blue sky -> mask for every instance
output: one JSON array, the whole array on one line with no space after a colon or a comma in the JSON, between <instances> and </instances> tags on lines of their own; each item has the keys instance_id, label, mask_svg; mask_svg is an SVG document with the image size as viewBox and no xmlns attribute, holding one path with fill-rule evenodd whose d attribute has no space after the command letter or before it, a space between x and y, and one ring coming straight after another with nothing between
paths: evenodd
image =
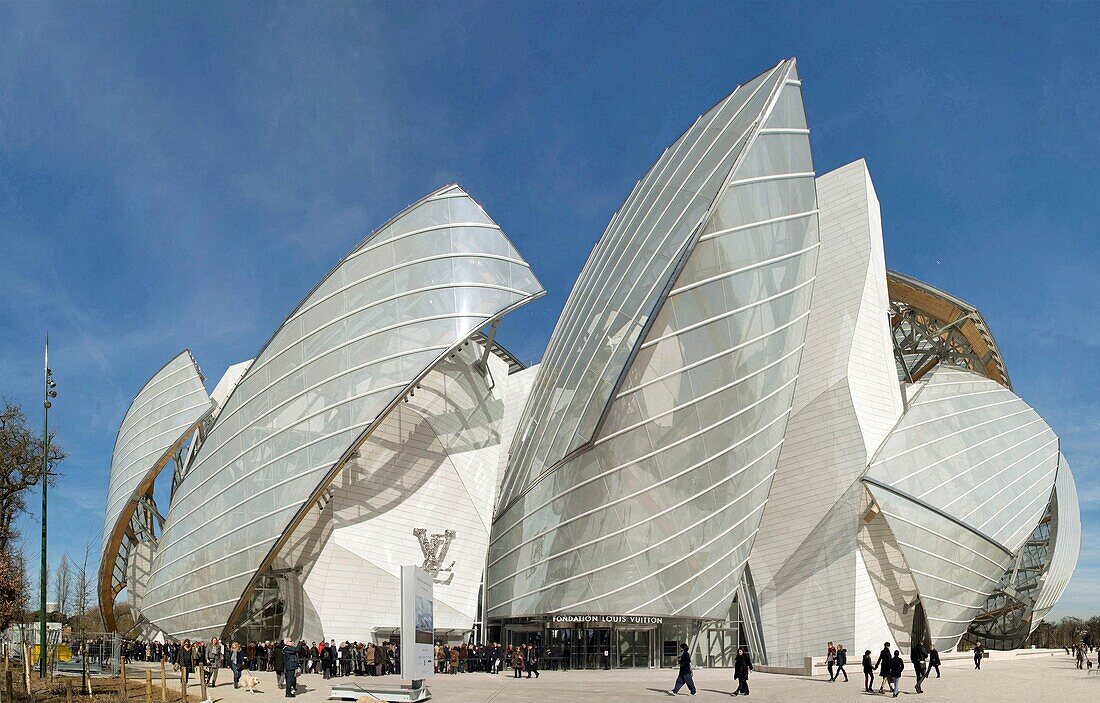
<instances>
[{"instance_id":1,"label":"blue sky","mask_svg":"<svg viewBox=\"0 0 1100 703\"><path fill-rule=\"evenodd\" d=\"M749 77L792 55L798 57L818 174L865 156L881 199L888 265L941 287L979 306L997 338L1017 390L1055 427L1078 481L1086 537L1076 575L1055 614L1100 615L1100 550L1092 536L1100 524L1100 328L1095 324L1100 256L1095 207L1100 179L1100 4L742 3L238 3L49 4L1 1L0 15L0 394L23 405L39 424L41 342L47 325L60 394L50 418L69 454L51 504L51 561L99 536L113 436L132 395L167 359L189 346L212 384L229 364L251 357L288 312L356 241L401 208L446 182L459 181L504 226L548 290L548 296L511 316L502 327L501 341L526 362L536 362L587 253L635 181L694 118ZM27 535L38 535L36 514L21 522Z\"/></svg>"}]
</instances>

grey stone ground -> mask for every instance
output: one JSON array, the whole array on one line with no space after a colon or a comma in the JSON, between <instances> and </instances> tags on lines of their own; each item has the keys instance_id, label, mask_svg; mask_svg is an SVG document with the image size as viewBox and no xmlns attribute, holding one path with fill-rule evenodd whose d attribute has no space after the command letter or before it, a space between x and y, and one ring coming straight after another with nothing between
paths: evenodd
<instances>
[{"instance_id":1,"label":"grey stone ground","mask_svg":"<svg viewBox=\"0 0 1100 703\"><path fill-rule=\"evenodd\" d=\"M987 660L978 672L967 659L944 662L942 679L932 678L924 687L924 695L914 693L911 671L906 672L899 701L978 703L1008 701L1066 703L1100 700L1100 676L1077 670L1071 658L1063 654ZM604 703L628 703L670 700L666 692L675 679L675 670L637 670L542 672L541 678L516 680L504 673L494 676L481 673L436 676L428 681L435 702L444 703L546 703L560 701L590 701ZM862 693L862 675L856 662L849 683L829 683L825 675L811 678L755 673L750 678L752 701L815 702L884 700L889 697ZM255 703L282 698L272 673L259 673L261 693L254 696L232 688L228 670L221 670L219 678L224 683L207 692L214 703ZM697 670L696 681L699 692L694 698L681 691L682 700L727 701L735 687L730 669ZM349 677L326 681L317 674L300 678L306 689L296 700L305 703L319 703L328 699L330 683L356 682L362 685L400 685L397 677ZM198 701L198 685L189 687L189 700Z\"/></svg>"}]
</instances>

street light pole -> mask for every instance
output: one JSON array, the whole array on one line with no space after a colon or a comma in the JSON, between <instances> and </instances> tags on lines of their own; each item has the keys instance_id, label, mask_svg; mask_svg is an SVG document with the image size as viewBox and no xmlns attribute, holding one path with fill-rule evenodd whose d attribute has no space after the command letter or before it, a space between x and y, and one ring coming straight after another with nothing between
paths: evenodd
<instances>
[{"instance_id":1,"label":"street light pole","mask_svg":"<svg viewBox=\"0 0 1100 703\"><path fill-rule=\"evenodd\" d=\"M44 354L44 410L42 488L41 543L40 600L39 662L40 678L44 679L47 675L47 622L46 618L47 584L47 494L49 467L49 452L48 415L51 404L50 398L56 398L55 384L48 360L48 335L47 333Z\"/></svg>"}]
</instances>

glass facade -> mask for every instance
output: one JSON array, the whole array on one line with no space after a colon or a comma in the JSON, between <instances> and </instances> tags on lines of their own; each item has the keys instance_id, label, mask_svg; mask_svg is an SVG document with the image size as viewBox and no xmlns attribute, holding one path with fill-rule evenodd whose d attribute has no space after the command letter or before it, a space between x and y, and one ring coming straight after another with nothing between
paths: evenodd
<instances>
[{"instance_id":1,"label":"glass facade","mask_svg":"<svg viewBox=\"0 0 1100 703\"><path fill-rule=\"evenodd\" d=\"M554 331L527 407L521 419L500 501L505 506L569 452L589 441L649 317L660 302L665 287L696 232L744 151L763 112L775 102L775 93L793 65L785 61L739 88L704 115L665 152L616 213L584 267Z\"/></svg>"},{"instance_id":2,"label":"glass facade","mask_svg":"<svg viewBox=\"0 0 1100 703\"><path fill-rule=\"evenodd\" d=\"M901 421L880 447L864 478L887 520L908 563L927 615L929 637L942 651L952 649L985 607L987 598L999 589L1002 578L1046 511L1058 468L1058 438L1037 413L1007 388L979 374L956 367L939 366L919 390Z\"/></svg>"},{"instance_id":3,"label":"glass facade","mask_svg":"<svg viewBox=\"0 0 1100 703\"><path fill-rule=\"evenodd\" d=\"M225 403L174 496L145 598L145 614L163 628L180 636L207 637L221 633L253 579L295 519L375 424L447 351L510 310L544 293L539 283L505 235L479 205L455 185L423 198L365 239L309 295L269 340Z\"/></svg>"},{"instance_id":4,"label":"glass facade","mask_svg":"<svg viewBox=\"0 0 1100 703\"><path fill-rule=\"evenodd\" d=\"M571 310L587 310L589 297L607 306L615 291L588 293L584 274L574 290L541 370L526 411L540 416L540 432L514 444L490 550L487 582L490 617L563 612L661 613L684 618L724 617L735 594L768 493L791 405L816 264L817 233L816 200L808 138L794 63L786 62L738 91L699 121L710 125L729 104L746 106L711 141L739 145L735 159L704 168L716 180L715 197L692 206L689 196L635 191L620 213L665 211L680 202L688 220L700 225L657 229L678 255L634 262L637 267L604 279L603 284L642 281L663 296L628 320L622 364L608 363L598 353L578 353L572 343L591 344L589 334L563 339ZM552 393L555 408L538 412L544 382L558 377L556 354L586 368L575 376L605 387L600 393L578 381L579 394ZM627 216L624 235L614 223L594 252L585 271L598 271L604 247L646 235L661 223ZM675 161L666 153L642 183L661 173L697 172L713 151L685 149ZM603 421L582 451L563 456L591 433L602 413ZM532 483L531 456L535 466L556 466ZM559 413L581 424L556 432ZM694 139L699 122L673 148ZM626 367L620 386L614 387L623 363ZM589 321L603 313L581 314Z\"/></svg>"},{"instance_id":5,"label":"glass facade","mask_svg":"<svg viewBox=\"0 0 1100 703\"><path fill-rule=\"evenodd\" d=\"M288 316L252 361L234 366L210 398L190 352L183 352L148 381L127 412L115 443L105 519L100 595L109 628L114 600L124 587L145 617L172 637L367 639L399 632L399 566L422 562L436 580L436 633L451 642L472 631L507 644L534 644L547 653L547 668L674 666L680 642L689 642L697 665L729 666L737 646L748 646L759 664L802 667L810 640L930 642L947 652L976 624L1011 614L1014 637L1034 627L1061 595L1075 567L1082 537L1075 485L1054 431L1012 389L1001 353L975 307L908 276L886 271L877 197L863 160L816 179L797 66L791 58L758 75L706 112L664 152L615 213L578 276L539 367L526 370L493 341L501 317L544 293L527 263L488 214L459 186L448 186L414 203L359 243ZM178 463L166 519L152 505L152 481L173 455ZM844 615L829 621L816 615L823 607Z\"/></svg>"},{"instance_id":6,"label":"glass facade","mask_svg":"<svg viewBox=\"0 0 1100 703\"><path fill-rule=\"evenodd\" d=\"M128 408L116 437L110 470L103 530L98 588L101 611L106 625L114 629L114 598L128 583L131 600L143 591L148 573L147 564L154 540L153 511L144 505L151 505L153 485L157 476L200 421L212 411L212 404L203 384L203 378L190 352L186 349L160 369L141 389ZM139 549L138 542L147 543Z\"/></svg>"}]
</instances>

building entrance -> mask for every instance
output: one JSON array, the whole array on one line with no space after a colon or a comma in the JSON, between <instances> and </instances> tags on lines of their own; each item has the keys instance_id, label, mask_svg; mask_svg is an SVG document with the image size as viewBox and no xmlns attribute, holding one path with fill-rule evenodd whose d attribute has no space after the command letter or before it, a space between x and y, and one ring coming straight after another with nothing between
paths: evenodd
<instances>
[{"instance_id":1,"label":"building entrance","mask_svg":"<svg viewBox=\"0 0 1100 703\"><path fill-rule=\"evenodd\" d=\"M621 629L617 631L618 637L617 656L618 660L616 664L617 668L648 668L653 660L654 630L650 629L640 630Z\"/></svg>"}]
</instances>

